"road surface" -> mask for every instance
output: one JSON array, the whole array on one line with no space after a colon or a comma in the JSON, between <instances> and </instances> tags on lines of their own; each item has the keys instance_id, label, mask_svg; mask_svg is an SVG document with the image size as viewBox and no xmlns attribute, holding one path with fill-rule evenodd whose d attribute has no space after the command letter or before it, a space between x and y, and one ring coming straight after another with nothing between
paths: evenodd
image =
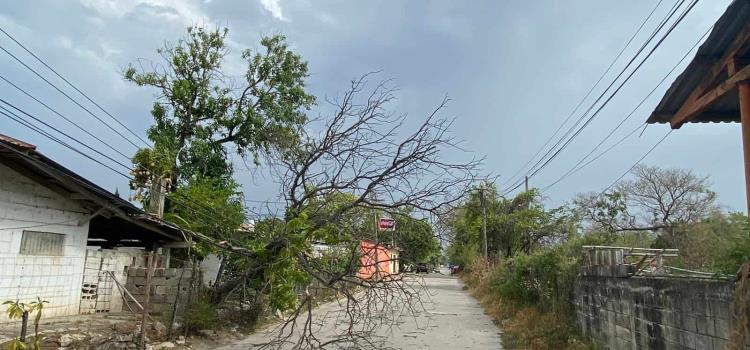
<instances>
[{"instance_id":1,"label":"road surface","mask_svg":"<svg viewBox=\"0 0 750 350\"><path fill-rule=\"evenodd\" d=\"M415 315L409 314L399 316L393 327L382 327L375 331L375 335L370 338L375 344L366 347L370 349L432 349L436 350L463 349L501 349L500 330L484 312L476 300L463 290L461 282L456 278L438 274L431 274L424 278L424 283L430 291L429 301L424 303L424 310ZM337 316L343 314L336 302L322 306L315 311L316 321L322 328L315 334L324 340L334 334ZM234 350L259 348L258 344L263 344L273 337L270 328L235 343L214 349L217 350ZM289 346L282 349L293 348Z\"/></svg>"}]
</instances>

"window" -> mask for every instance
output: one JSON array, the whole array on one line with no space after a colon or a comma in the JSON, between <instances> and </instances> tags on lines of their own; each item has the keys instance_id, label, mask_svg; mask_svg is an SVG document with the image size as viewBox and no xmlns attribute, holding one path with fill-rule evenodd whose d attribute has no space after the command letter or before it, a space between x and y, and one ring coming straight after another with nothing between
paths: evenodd
<instances>
[{"instance_id":1,"label":"window","mask_svg":"<svg viewBox=\"0 0 750 350\"><path fill-rule=\"evenodd\" d=\"M61 256L63 255L64 243L64 235L60 234L34 231L23 231L23 232L20 250L20 254L25 255Z\"/></svg>"}]
</instances>

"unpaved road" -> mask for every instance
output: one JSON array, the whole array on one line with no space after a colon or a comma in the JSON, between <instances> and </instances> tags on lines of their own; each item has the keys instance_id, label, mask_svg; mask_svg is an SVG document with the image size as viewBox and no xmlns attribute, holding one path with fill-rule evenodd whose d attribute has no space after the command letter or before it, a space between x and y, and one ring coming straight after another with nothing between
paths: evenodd
<instances>
[{"instance_id":1,"label":"unpaved road","mask_svg":"<svg viewBox=\"0 0 750 350\"><path fill-rule=\"evenodd\" d=\"M500 331L483 311L475 299L462 289L462 284L458 279L438 274L431 274L423 279L430 292L429 301L425 301L424 310L416 315L402 314L392 327L382 327L370 338L375 344L367 346L360 345L369 349L433 349L437 350L468 349L501 349ZM343 313L336 302L322 306L315 311L316 321L321 327L316 335L324 341L334 333L337 317ZM274 336L270 329L261 331L235 343L217 348L214 350L227 350L256 349L258 345L269 341ZM340 348L353 348L350 344Z\"/></svg>"}]
</instances>

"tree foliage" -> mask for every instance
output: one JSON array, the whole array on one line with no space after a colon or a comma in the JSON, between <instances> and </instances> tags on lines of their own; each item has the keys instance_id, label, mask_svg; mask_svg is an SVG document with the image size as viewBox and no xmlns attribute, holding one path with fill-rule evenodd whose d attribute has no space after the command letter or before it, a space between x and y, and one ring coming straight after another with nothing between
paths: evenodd
<instances>
[{"instance_id":1,"label":"tree foliage","mask_svg":"<svg viewBox=\"0 0 750 350\"><path fill-rule=\"evenodd\" d=\"M533 249L540 246L549 244L567 235L573 228L573 222L568 212L563 208L548 210L544 208L538 191L533 189L527 192L523 192L510 199L499 196L493 184L484 184L470 192L466 201L456 209L455 214L450 217L450 225L452 229L452 251L457 259L466 260L458 256L465 253L465 246L482 247L482 221L486 219L486 227L489 253L493 257L509 258L520 253L528 253ZM484 196L484 203L482 203L482 191Z\"/></svg>"},{"instance_id":2,"label":"tree foliage","mask_svg":"<svg viewBox=\"0 0 750 350\"><path fill-rule=\"evenodd\" d=\"M198 177L207 177L229 181L232 175L232 165L227 156L230 150L258 161L261 154L289 152L299 144L301 129L307 119L305 114L316 99L305 90L305 79L308 74L307 63L297 54L290 50L283 36L266 37L261 40L262 51L244 50L240 56L246 65L242 83L229 78L224 71L224 64L229 51L226 46L227 28L209 29L196 26L188 28L186 36L173 44L168 44L157 50L162 59L159 63L138 61L124 70L125 79L138 85L157 89L157 99L151 111L155 123L148 129L148 137L154 143L152 148L145 148L137 152L133 160L136 166L135 179L131 185L137 189L144 189L156 177L170 178L172 189L182 182Z\"/></svg>"},{"instance_id":3,"label":"tree foliage","mask_svg":"<svg viewBox=\"0 0 750 350\"><path fill-rule=\"evenodd\" d=\"M639 231L656 234L656 245L663 247L675 247L694 226L717 212L715 193L709 189L710 184L707 177L700 177L688 170L665 168L643 165L637 165L631 172L631 178L617 184L614 190L601 194L595 193L579 194L574 201L575 207L589 229L616 234Z\"/></svg>"}]
</instances>

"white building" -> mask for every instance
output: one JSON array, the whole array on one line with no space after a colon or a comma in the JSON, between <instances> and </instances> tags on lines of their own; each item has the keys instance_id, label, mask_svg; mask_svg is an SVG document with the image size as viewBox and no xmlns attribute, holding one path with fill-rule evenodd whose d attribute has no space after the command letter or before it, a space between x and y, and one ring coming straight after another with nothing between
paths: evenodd
<instances>
[{"instance_id":1,"label":"white building","mask_svg":"<svg viewBox=\"0 0 750 350\"><path fill-rule=\"evenodd\" d=\"M128 266L142 263L144 251L183 240L181 232L175 226L150 216L127 201L107 191L39 153L33 145L0 134L0 302L8 300L32 301L39 297L50 302L45 307L45 316L71 315L80 313L120 311L122 301L112 277L124 282Z\"/></svg>"}]
</instances>

